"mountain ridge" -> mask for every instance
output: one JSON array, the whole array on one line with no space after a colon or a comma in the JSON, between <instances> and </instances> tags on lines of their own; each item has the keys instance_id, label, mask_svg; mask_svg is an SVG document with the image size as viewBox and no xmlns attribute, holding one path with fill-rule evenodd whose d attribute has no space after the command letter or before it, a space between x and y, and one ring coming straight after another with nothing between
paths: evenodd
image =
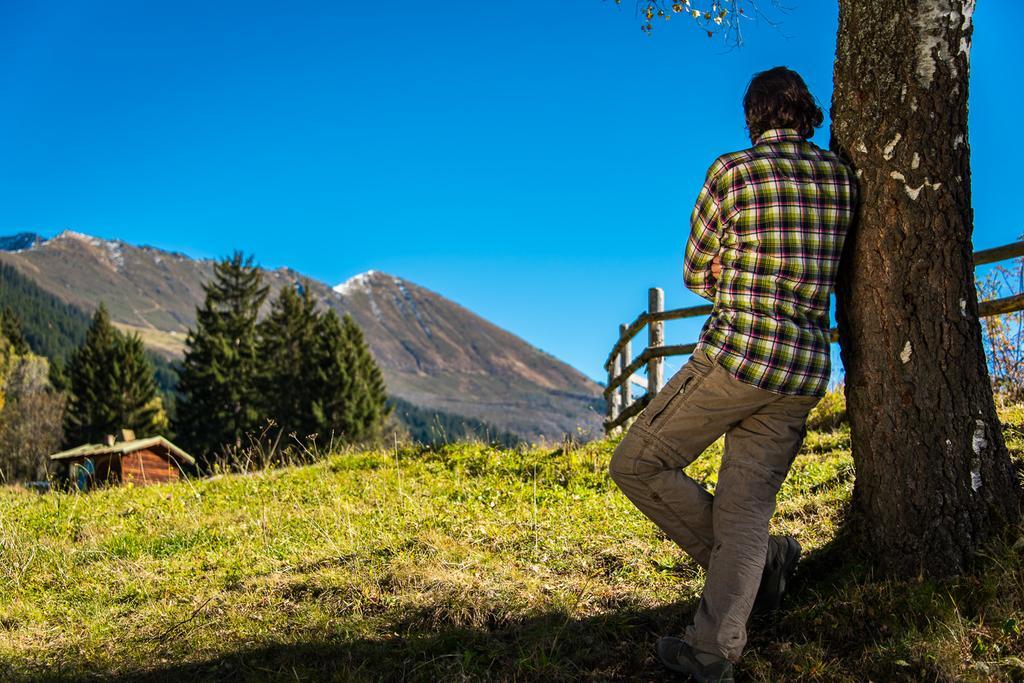
<instances>
[{"instance_id":1,"label":"mountain ridge","mask_svg":"<svg viewBox=\"0 0 1024 683\"><path fill-rule=\"evenodd\" d=\"M355 318L384 373L390 394L419 407L480 420L530 440L558 440L569 434L596 436L600 433L600 387L582 373L442 295L397 276L371 269L332 287L289 267L262 269L273 298L282 287L305 283L320 304ZM89 313L103 300L114 322L123 329L138 332L148 347L170 359L181 355L186 332L195 321L195 309L203 300L202 284L213 276L213 259L194 259L182 253L106 239L68 230L46 240L31 232L0 239L0 263L11 265L56 297Z\"/></svg>"}]
</instances>

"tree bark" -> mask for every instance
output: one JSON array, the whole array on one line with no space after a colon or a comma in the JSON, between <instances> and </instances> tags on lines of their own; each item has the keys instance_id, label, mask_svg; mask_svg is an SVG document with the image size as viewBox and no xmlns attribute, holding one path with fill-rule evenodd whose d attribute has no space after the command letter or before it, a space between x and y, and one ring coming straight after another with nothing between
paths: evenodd
<instances>
[{"instance_id":1,"label":"tree bark","mask_svg":"<svg viewBox=\"0 0 1024 683\"><path fill-rule=\"evenodd\" d=\"M857 222L849 235L837 285L837 315L856 472L851 522L865 549L883 570L898 575L946 576L960 572L973 553L1019 515L1019 490L997 418L982 345L972 260L972 220L967 119L968 74L973 0L841 0L832 115L832 148L857 169L861 197Z\"/></svg>"}]
</instances>

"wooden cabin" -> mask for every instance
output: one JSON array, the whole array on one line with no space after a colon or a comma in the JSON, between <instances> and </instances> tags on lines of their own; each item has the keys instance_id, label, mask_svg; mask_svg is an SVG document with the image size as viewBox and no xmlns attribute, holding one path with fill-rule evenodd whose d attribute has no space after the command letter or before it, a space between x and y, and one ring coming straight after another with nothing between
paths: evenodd
<instances>
[{"instance_id":1,"label":"wooden cabin","mask_svg":"<svg viewBox=\"0 0 1024 683\"><path fill-rule=\"evenodd\" d=\"M88 444L51 455L49 460L66 466L70 485L80 490L87 490L100 485L113 485L129 483L143 485L179 480L183 465L194 465L195 461L190 455L163 437L158 436L136 440L131 430L123 430L121 442L109 435L105 444Z\"/></svg>"}]
</instances>

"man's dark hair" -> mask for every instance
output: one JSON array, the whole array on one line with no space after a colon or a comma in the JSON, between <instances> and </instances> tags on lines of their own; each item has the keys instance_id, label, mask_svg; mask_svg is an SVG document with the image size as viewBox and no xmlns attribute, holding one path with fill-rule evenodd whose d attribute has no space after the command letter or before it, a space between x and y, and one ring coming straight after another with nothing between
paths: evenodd
<instances>
[{"instance_id":1,"label":"man's dark hair","mask_svg":"<svg viewBox=\"0 0 1024 683\"><path fill-rule=\"evenodd\" d=\"M753 143L766 131L773 128L793 128L806 139L811 137L815 129L823 123L823 113L799 74L783 66L779 66L754 75L747 88L743 100L745 115L750 137Z\"/></svg>"}]
</instances>

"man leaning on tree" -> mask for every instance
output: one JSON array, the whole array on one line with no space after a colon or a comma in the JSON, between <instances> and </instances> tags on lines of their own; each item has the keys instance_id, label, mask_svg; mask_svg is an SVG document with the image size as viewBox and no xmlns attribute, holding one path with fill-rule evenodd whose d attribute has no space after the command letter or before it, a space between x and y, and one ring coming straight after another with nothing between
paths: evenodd
<instances>
[{"instance_id":1,"label":"man leaning on tree","mask_svg":"<svg viewBox=\"0 0 1024 683\"><path fill-rule=\"evenodd\" d=\"M623 493L706 571L706 584L692 623L681 637L665 636L656 643L659 659L670 669L689 674L697 681L733 681L733 665L747 642L747 622L753 612L771 612L778 608L802 550L794 537L768 535L777 495L806 433L806 417L825 392L830 375L829 301L847 229L853 219L856 199L855 175L838 157L808 141L824 115L799 75L783 66L754 75L742 100L752 148L718 157L709 170L693 211L683 265L685 286L715 304L691 357L637 418L614 452L609 472ZM714 496L686 475L683 469L724 433L725 447Z\"/></svg>"}]
</instances>

